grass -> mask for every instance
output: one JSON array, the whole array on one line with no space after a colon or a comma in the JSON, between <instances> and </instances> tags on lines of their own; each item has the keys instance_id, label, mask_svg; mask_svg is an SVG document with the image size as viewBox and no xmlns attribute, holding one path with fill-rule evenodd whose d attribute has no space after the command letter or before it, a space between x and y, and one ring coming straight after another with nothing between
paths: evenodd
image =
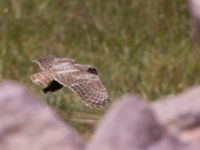
<instances>
[{"instance_id":1,"label":"grass","mask_svg":"<svg viewBox=\"0 0 200 150\"><path fill-rule=\"evenodd\" d=\"M0 80L14 80L23 84L43 101L55 108L62 117L66 121L80 132L85 138L89 138L97 121L104 113L107 108L100 110L91 110L80 104L78 99L73 93L66 89L46 96L41 93L41 88L30 82L29 76L39 70L37 65L33 64L30 60L51 54L63 57L70 57L76 59L79 63L94 64L98 69L101 77L111 96L114 102L118 96L127 93L135 93L148 100L154 100L161 96L175 93L181 91L186 88L200 83L200 63L199 58L200 52L190 17L188 13L186 0L178 0L174 1L162 0L149 0L143 1L137 0L133 1L127 0L122 1L118 0L112 0L108 1L104 0L99 1L85 0L70 0L66 1L60 0L55 1L51 0L36 1L17 0L1 0L0 6Z\"/></svg>"}]
</instances>

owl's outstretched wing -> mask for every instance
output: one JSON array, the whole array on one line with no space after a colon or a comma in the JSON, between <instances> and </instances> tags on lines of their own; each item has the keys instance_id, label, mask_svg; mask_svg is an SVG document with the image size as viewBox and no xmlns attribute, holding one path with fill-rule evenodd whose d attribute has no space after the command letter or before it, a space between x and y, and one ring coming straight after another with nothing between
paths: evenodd
<instances>
[{"instance_id":1,"label":"owl's outstretched wing","mask_svg":"<svg viewBox=\"0 0 200 150\"><path fill-rule=\"evenodd\" d=\"M54 79L55 80L64 86L68 87L70 89L81 98L82 102L83 102L88 106L93 108L97 108L105 105L110 101L109 98L106 88L105 88L100 79L97 75L85 72L79 71L75 71L75 70L71 72L53 72L52 76Z\"/></svg>"},{"instance_id":2,"label":"owl's outstretched wing","mask_svg":"<svg viewBox=\"0 0 200 150\"><path fill-rule=\"evenodd\" d=\"M65 63L72 64L76 62L74 59L68 58L62 58L50 55L48 57L42 58L37 59L32 62L34 62L38 64L42 70L50 69L55 66L58 65L62 65L64 64L65 66Z\"/></svg>"},{"instance_id":3,"label":"owl's outstretched wing","mask_svg":"<svg viewBox=\"0 0 200 150\"><path fill-rule=\"evenodd\" d=\"M44 58L40 58L33 61L34 62L38 64L42 70L43 70L51 68L51 67L54 63L55 59L59 58L55 56L50 56L52 55L49 56Z\"/></svg>"}]
</instances>

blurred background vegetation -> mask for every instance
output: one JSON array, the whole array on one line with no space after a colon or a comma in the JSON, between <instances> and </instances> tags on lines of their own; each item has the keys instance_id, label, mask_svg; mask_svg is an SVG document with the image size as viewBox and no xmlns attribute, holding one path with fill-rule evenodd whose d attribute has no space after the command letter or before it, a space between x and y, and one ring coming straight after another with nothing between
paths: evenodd
<instances>
[{"instance_id":1,"label":"blurred background vegetation","mask_svg":"<svg viewBox=\"0 0 200 150\"><path fill-rule=\"evenodd\" d=\"M71 57L82 63L95 65L98 69L101 77L111 96L113 101L122 94L129 93L134 93L148 100L154 100L159 97L181 91L186 88L200 83L200 65L199 56L200 52L199 47L189 14L186 0L178 0L174 1L164 0L94 0L55 0L36 0L32 1L22 0L0 0L0 80L10 79L22 83L40 99L58 111L62 118L75 128L87 139L93 131L96 123L105 112L109 106L100 110L92 110L84 106L79 102L79 98L67 89L63 89L58 92L45 95L41 92L41 88L30 82L29 78L30 74L39 71L39 67L31 62L34 59L51 54L63 57Z\"/></svg>"}]
</instances>

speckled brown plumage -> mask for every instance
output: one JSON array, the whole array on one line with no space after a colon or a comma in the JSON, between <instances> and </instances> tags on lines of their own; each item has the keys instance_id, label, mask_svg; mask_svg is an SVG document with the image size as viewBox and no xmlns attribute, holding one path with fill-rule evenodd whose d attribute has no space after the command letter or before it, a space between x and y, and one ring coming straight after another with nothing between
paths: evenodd
<instances>
[{"instance_id":1,"label":"speckled brown plumage","mask_svg":"<svg viewBox=\"0 0 200 150\"><path fill-rule=\"evenodd\" d=\"M61 58L54 56L49 56L45 58L41 58L34 61L35 62L39 65L42 70L42 72L31 75L31 79L34 83L44 85L47 87L42 90L46 93L49 92L53 92L60 89L64 86L67 87L80 97L82 101L83 102L88 106L93 108L97 108L103 106L109 102L109 97L106 89L102 83L98 75L97 74L97 69L90 65L87 65L77 64L75 60L73 59L65 58Z\"/></svg>"}]
</instances>

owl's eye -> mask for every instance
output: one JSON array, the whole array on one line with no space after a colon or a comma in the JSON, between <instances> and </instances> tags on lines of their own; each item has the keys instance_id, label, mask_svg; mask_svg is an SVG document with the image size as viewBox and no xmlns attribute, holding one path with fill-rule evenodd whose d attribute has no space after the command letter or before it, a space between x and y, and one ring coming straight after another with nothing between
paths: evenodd
<instances>
[{"instance_id":1,"label":"owl's eye","mask_svg":"<svg viewBox=\"0 0 200 150\"><path fill-rule=\"evenodd\" d=\"M87 71L90 73L95 74L97 75L98 73L96 68L94 68L90 67L90 69L89 67Z\"/></svg>"}]
</instances>

